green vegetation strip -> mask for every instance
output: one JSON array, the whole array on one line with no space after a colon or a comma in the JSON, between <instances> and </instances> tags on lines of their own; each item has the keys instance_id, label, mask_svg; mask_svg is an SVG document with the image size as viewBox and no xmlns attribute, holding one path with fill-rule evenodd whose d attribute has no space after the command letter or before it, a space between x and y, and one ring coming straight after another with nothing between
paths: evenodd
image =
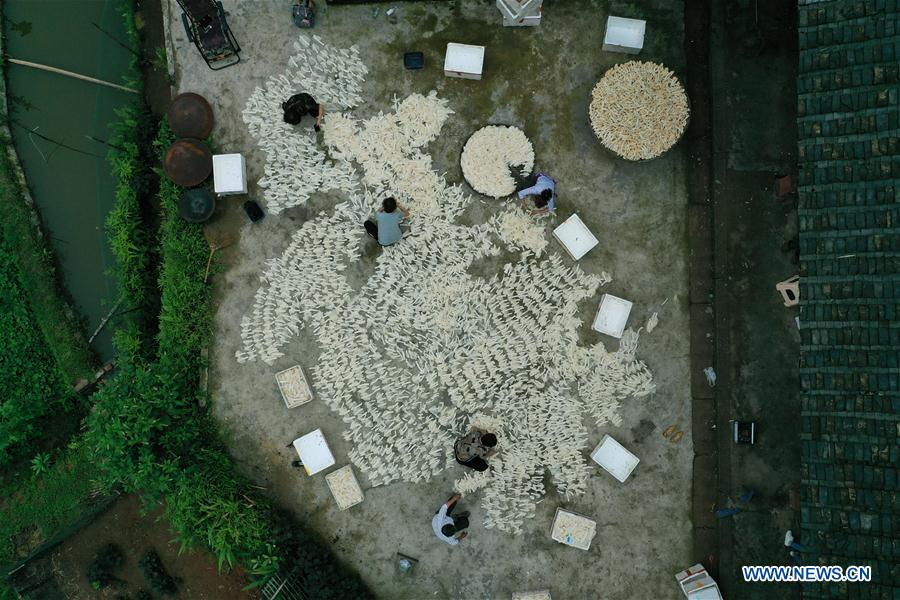
<instances>
[{"instance_id":1,"label":"green vegetation strip","mask_svg":"<svg viewBox=\"0 0 900 600\"><path fill-rule=\"evenodd\" d=\"M18 267L20 281L36 323L67 382L73 384L79 379L89 379L94 370L96 359L89 347L82 332L81 325L70 308L67 295L62 286L55 257L41 232L41 223L35 207L26 197L23 186L10 161L12 142L7 136L0 139L0 227L4 240Z\"/></svg>"},{"instance_id":2,"label":"green vegetation strip","mask_svg":"<svg viewBox=\"0 0 900 600\"><path fill-rule=\"evenodd\" d=\"M66 408L64 401L72 396L71 390L62 379L56 362L38 328L28 297L20 283L21 272L17 265L19 256L4 239L0 239L0 332L0 389L4 390L0 398L0 467L8 463L13 451L21 448L40 432L36 421L54 411L60 411Z\"/></svg>"},{"instance_id":3,"label":"green vegetation strip","mask_svg":"<svg viewBox=\"0 0 900 600\"><path fill-rule=\"evenodd\" d=\"M115 344L120 349L127 345L126 354L138 353L151 348L156 329L156 316L159 311L156 265L158 261L151 202L157 191L157 178L152 169L155 158L154 142L158 129L158 121L150 113L142 96L117 112L118 120L110 125L112 132L108 157L112 172L117 181L115 203L107 218L106 227L110 245L116 263L115 272L121 296L123 317L116 321ZM128 0L119 0L117 7L123 18L129 47L135 52L124 84L134 89L143 90L139 59L140 37L134 23L133 4Z\"/></svg>"}]
</instances>

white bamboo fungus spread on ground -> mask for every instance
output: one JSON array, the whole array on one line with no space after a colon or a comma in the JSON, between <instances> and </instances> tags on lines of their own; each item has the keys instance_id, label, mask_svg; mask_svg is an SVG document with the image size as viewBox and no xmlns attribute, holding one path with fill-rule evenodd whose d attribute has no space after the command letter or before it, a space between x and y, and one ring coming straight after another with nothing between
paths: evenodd
<instances>
[{"instance_id":1,"label":"white bamboo fungus spread on ground","mask_svg":"<svg viewBox=\"0 0 900 600\"><path fill-rule=\"evenodd\" d=\"M645 396L654 390L651 373L635 356L637 337L612 354L602 345L578 346L578 302L594 296L599 286L611 281L607 274L590 275L545 248L546 240L532 222L522 222L514 213L500 213L488 223L471 227L456 222L472 198L435 173L423 146L436 137L451 111L433 92L427 96L414 94L394 105L394 112L359 121L345 114L331 114L323 131L331 153L349 167L358 166L367 188L354 187L349 200L305 222L281 256L268 260L252 309L241 319L242 349L237 352L238 361L278 359L286 342L302 328L310 328L321 351L317 363L309 367L317 395L346 422L345 438L351 443L350 459L375 487L397 481L420 482L454 466L453 441L474 425L487 426L499 436L499 453L490 459L491 468L483 474L466 473L456 484L460 490L481 490L484 524L518 533L545 492L543 478L548 468L560 493L568 498L584 492L592 470L582 455L590 441L581 417L585 411L600 422L619 423L618 406L628 396ZM372 275L355 291L344 274L346 264L358 261L367 239L361 224L389 193L408 206L412 214L411 232L398 244L380 250ZM476 276L470 272L474 261L500 253L502 245L521 254L492 276Z\"/></svg>"},{"instance_id":2,"label":"white bamboo fungus spread on ground","mask_svg":"<svg viewBox=\"0 0 900 600\"><path fill-rule=\"evenodd\" d=\"M460 160L463 176L474 190L489 197L498 198L510 195L515 191L516 182L511 173L511 168L516 168L524 175L530 174L534 164L534 153L532 145L523 131L515 127L490 125L475 132L469 139L463 149Z\"/></svg>"},{"instance_id":3,"label":"white bamboo fungus spread on ground","mask_svg":"<svg viewBox=\"0 0 900 600\"><path fill-rule=\"evenodd\" d=\"M611 67L593 88L589 112L591 122L594 132L605 146L621 157L630 160L644 160L657 157L673 146L681 138L687 125L689 114L688 99L683 87L672 71L660 64L640 61L632 61Z\"/></svg>"},{"instance_id":4,"label":"white bamboo fungus spread on ground","mask_svg":"<svg viewBox=\"0 0 900 600\"><path fill-rule=\"evenodd\" d=\"M491 228L510 249L523 251L523 257L529 254L539 257L546 247L548 242L546 229L541 222L525 212L520 206L507 206L503 211L495 215L489 222Z\"/></svg>"},{"instance_id":5,"label":"white bamboo fungus spread on ground","mask_svg":"<svg viewBox=\"0 0 900 600\"><path fill-rule=\"evenodd\" d=\"M283 121L282 103L296 93L307 92L326 107L326 122L333 111L355 106L361 101L361 88L367 69L360 59L356 48L344 49L335 48L323 42L316 36L303 35L294 45L295 55L288 60L289 67L282 74L270 77L265 86L256 88L248 99L242 115L251 135L256 138L266 157L263 177L258 181L269 212L277 214L286 208L304 204L313 191L341 190L348 193L357 189L358 181L352 168L344 163L327 161L325 153L317 147L312 118L308 118L300 125L291 125Z\"/></svg>"}]
</instances>

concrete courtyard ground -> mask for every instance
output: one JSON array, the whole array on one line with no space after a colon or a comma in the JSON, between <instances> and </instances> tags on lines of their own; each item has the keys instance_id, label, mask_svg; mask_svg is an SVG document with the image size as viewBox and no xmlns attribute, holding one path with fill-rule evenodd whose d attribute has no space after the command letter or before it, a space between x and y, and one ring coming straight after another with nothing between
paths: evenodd
<instances>
[{"instance_id":1,"label":"concrete courtyard ground","mask_svg":"<svg viewBox=\"0 0 900 600\"><path fill-rule=\"evenodd\" d=\"M635 301L630 324L636 328L657 310L661 325L641 338L638 356L654 372L656 394L623 404L621 428L586 423L591 435L584 458L604 433L613 435L642 459L631 480L621 485L598 468L586 494L566 503L550 488L521 537L482 527L477 492L460 503L473 513L469 539L452 549L435 539L428 523L462 469L451 469L428 483L369 487L365 473L358 473L367 500L344 513L337 510L321 474L309 478L290 467L291 452L283 446L297 435L321 426L340 465L348 463L343 421L319 401L288 412L280 398L273 373L297 363L309 370L319 357L316 342L304 333L290 341L276 365L236 362L241 316L251 308L265 259L280 255L294 231L309 218L345 199L337 195L315 194L309 204L250 225L240 208L241 199L223 199L207 231L209 238L233 243L218 255L216 332L210 358L210 397L216 417L243 472L332 545L337 555L358 571L380 598L508 598L513 591L550 588L555 600L590 598L676 598L673 574L692 563L691 510L692 444L689 357L685 161L681 146L652 162L633 164L617 160L602 149L590 129L586 112L591 88L606 68L629 57L600 51L606 14L646 18L649 32L641 59L662 62L682 75L684 67L682 2L613 3L572 0L548 5L542 26L536 29L503 28L492 2L462 1L398 3L399 23L389 24L383 14L390 5L321 6L315 34L339 48L357 44L370 71L355 116L365 118L390 109L391 98L434 89L456 111L429 150L436 167L451 183L462 182L457 160L466 137L486 123L515 124L523 129L535 145L536 169L553 174L560 183L559 222L576 211L598 236L601 244L578 263L588 273L610 272L615 281L600 289ZM216 112L215 142L218 152L240 152L246 155L251 198L262 199L254 183L262 174L263 158L240 116L253 89L284 69L296 37L310 34L293 27L287 1L224 0L230 24L243 49L241 64L218 73L208 69L184 33L176 0L164 0L178 90L203 94ZM599 531L588 553L563 546L549 538L550 522L558 505L595 518ZM485 77L480 81L447 79L442 74L443 50L448 41L486 45ZM602 342L614 350L616 341L589 330L600 295L581 304L581 343ZM427 66L420 72L403 71L402 52L423 50ZM487 219L500 204L486 199L465 215L473 223ZM394 565L397 551L419 559L412 574L399 576ZM482 261L472 270L487 277L503 269L500 261ZM672 423L686 433L678 444L669 443L660 433ZM361 274L371 267L376 248L357 265Z\"/></svg>"}]
</instances>

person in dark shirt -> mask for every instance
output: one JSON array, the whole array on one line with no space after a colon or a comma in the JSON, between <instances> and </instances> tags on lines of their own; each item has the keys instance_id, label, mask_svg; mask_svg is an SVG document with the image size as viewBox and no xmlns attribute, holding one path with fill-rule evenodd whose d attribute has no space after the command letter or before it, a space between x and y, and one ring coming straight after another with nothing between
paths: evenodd
<instances>
[{"instance_id":1,"label":"person in dark shirt","mask_svg":"<svg viewBox=\"0 0 900 600\"><path fill-rule=\"evenodd\" d=\"M282 104L284 122L294 125L299 124L304 116L309 115L317 118L313 129L320 131L325 109L324 105L318 103L309 93L300 93L294 95Z\"/></svg>"},{"instance_id":2,"label":"person in dark shirt","mask_svg":"<svg viewBox=\"0 0 900 600\"><path fill-rule=\"evenodd\" d=\"M478 471L483 471L487 469L488 465L485 459L496 453L497 438L496 435L474 427L467 435L457 440L454 446L455 457L458 463Z\"/></svg>"}]
</instances>

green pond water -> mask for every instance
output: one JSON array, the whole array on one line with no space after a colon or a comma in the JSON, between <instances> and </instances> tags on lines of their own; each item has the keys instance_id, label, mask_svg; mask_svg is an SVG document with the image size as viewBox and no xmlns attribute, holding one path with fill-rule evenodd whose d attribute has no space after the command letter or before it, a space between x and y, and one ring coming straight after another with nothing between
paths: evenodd
<instances>
[{"instance_id":1,"label":"green pond water","mask_svg":"<svg viewBox=\"0 0 900 600\"><path fill-rule=\"evenodd\" d=\"M88 337L116 302L117 286L111 274L114 262L105 237L105 219L114 202L115 183L105 157L108 147L86 136L108 141L110 134L108 125L116 119L114 110L134 100L134 94L28 67L10 64L7 71L11 126L14 141L32 192L61 262L64 282L84 322L84 329ZM124 25L113 0L3 0L3 21L7 56L64 69L121 85L132 55L96 26L125 43ZM92 345L103 360L112 358L111 328L105 328ZM58 145L65 144L85 153L80 153ZM41 139L32 130L55 141Z\"/></svg>"}]
</instances>

